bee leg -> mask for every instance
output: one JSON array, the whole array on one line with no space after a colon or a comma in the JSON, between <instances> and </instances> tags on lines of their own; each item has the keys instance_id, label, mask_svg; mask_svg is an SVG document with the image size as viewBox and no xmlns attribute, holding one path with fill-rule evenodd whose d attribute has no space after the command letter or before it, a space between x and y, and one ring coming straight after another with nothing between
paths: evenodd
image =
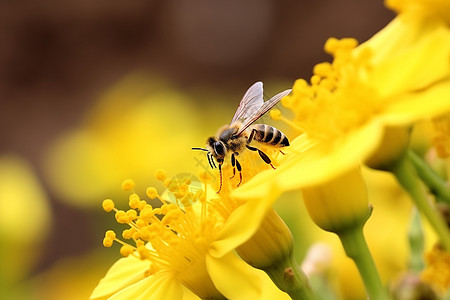
<instances>
[{"instance_id":1,"label":"bee leg","mask_svg":"<svg viewBox=\"0 0 450 300\"><path fill-rule=\"evenodd\" d=\"M257 149L260 156L264 161L265 163L270 164L270 166L274 169L276 169L271 162L270 158L262 151L258 149Z\"/></svg>"},{"instance_id":2,"label":"bee leg","mask_svg":"<svg viewBox=\"0 0 450 300\"><path fill-rule=\"evenodd\" d=\"M278 151L283 155L285 155L285 153L281 150Z\"/></svg>"},{"instance_id":3,"label":"bee leg","mask_svg":"<svg viewBox=\"0 0 450 300\"><path fill-rule=\"evenodd\" d=\"M257 130L255 129L254 128L251 132L251 133L247 141L247 144L250 144L253 139L255 134L256 134Z\"/></svg>"},{"instance_id":4,"label":"bee leg","mask_svg":"<svg viewBox=\"0 0 450 300\"><path fill-rule=\"evenodd\" d=\"M252 151L257 151L258 153L265 163L270 164L273 169L276 169L271 162L271 159L262 151L254 147L252 147L248 145L246 145L247 148Z\"/></svg>"},{"instance_id":5,"label":"bee leg","mask_svg":"<svg viewBox=\"0 0 450 300\"><path fill-rule=\"evenodd\" d=\"M233 175L229 178L231 179L235 176L236 168L236 161L234 153L232 153L231 156L231 162L233 170Z\"/></svg>"},{"instance_id":6,"label":"bee leg","mask_svg":"<svg viewBox=\"0 0 450 300\"><path fill-rule=\"evenodd\" d=\"M240 164L237 159L235 160L237 169L239 173L240 179L239 183L238 183L237 187L239 187L242 182L242 168Z\"/></svg>"}]
</instances>

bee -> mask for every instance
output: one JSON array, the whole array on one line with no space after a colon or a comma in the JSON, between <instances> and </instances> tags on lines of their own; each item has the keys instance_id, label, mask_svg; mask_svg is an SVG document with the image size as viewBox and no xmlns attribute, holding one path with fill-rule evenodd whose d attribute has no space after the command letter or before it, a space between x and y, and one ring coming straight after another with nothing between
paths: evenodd
<instances>
[{"instance_id":1,"label":"bee","mask_svg":"<svg viewBox=\"0 0 450 300\"><path fill-rule=\"evenodd\" d=\"M275 169L268 155L259 149L249 144L254 140L262 144L277 148L289 146L289 140L281 131L269 125L263 124L252 124L277 104L280 100L292 91L289 89L277 94L267 101L263 101L263 83L259 81L253 84L245 93L230 123L219 128L217 134L208 138L206 142L206 148L191 148L194 150L199 150L206 151L209 164L212 168L216 168L215 160L217 162L219 171L220 179L219 193L222 187L222 165L227 157L230 156L231 163L233 170L233 175L230 179L236 175L236 168L239 174L240 180L237 186L242 183L242 168L237 158L240 153L247 149L252 151L256 151L264 162L270 165Z\"/></svg>"}]
</instances>

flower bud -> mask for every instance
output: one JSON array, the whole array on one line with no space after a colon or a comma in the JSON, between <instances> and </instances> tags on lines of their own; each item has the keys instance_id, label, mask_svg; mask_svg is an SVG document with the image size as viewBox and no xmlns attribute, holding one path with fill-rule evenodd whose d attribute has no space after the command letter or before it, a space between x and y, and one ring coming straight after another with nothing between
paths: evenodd
<instances>
[{"instance_id":1,"label":"flower bud","mask_svg":"<svg viewBox=\"0 0 450 300\"><path fill-rule=\"evenodd\" d=\"M368 195L367 188L359 167L356 167L350 171L334 179L320 185L303 189L303 198L309 214L314 222L321 228L329 232L339 233L355 226L363 225L370 215L371 208L368 202Z\"/></svg>"},{"instance_id":2,"label":"flower bud","mask_svg":"<svg viewBox=\"0 0 450 300\"><path fill-rule=\"evenodd\" d=\"M366 165L374 169L381 170L390 170L393 165L402 157L408 148L409 144L411 129L410 131L410 127L386 127L381 141L377 149L373 155L366 160Z\"/></svg>"},{"instance_id":3,"label":"flower bud","mask_svg":"<svg viewBox=\"0 0 450 300\"><path fill-rule=\"evenodd\" d=\"M236 251L242 259L252 266L259 269L265 269L274 265L285 259L289 258L293 251L294 243L292 235L288 227L277 213L272 208L264 218L258 230L249 240L237 248Z\"/></svg>"}]
</instances>

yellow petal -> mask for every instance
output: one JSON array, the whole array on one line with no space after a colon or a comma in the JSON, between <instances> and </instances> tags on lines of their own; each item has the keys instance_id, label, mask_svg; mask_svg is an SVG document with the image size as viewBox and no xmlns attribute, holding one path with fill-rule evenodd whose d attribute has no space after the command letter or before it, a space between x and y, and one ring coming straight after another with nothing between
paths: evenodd
<instances>
[{"instance_id":1,"label":"yellow petal","mask_svg":"<svg viewBox=\"0 0 450 300\"><path fill-rule=\"evenodd\" d=\"M385 0L385 5L398 13L398 14L403 15L407 13L410 14L408 17L413 18L420 18L427 17L436 19L441 18L450 24L450 2L447 0Z\"/></svg>"},{"instance_id":2,"label":"yellow petal","mask_svg":"<svg viewBox=\"0 0 450 300\"><path fill-rule=\"evenodd\" d=\"M434 25L422 26L426 28L424 33L418 38L412 41L410 45L403 45L391 50L386 57L375 65L372 74L368 80L378 90L380 99L406 91L418 91L443 78L448 77L450 66L448 58L450 53L450 30L441 24ZM405 26L401 31L402 34L406 31L415 26ZM374 53L380 48L372 48ZM385 44L391 41L385 40Z\"/></svg>"},{"instance_id":3,"label":"yellow petal","mask_svg":"<svg viewBox=\"0 0 450 300\"><path fill-rule=\"evenodd\" d=\"M224 226L220 231L215 241L211 243L209 253L213 256L217 258L221 257L243 243L251 237L258 228L263 218L266 214L269 208L271 208L273 202L278 196L280 194L276 188L271 189L271 195L266 195L252 199L239 207L231 214Z\"/></svg>"},{"instance_id":4,"label":"yellow petal","mask_svg":"<svg viewBox=\"0 0 450 300\"><path fill-rule=\"evenodd\" d=\"M174 300L179 299L183 299L183 289L181 284L173 278L173 275L168 273L158 273L153 276L148 277L122 290L111 297L107 300L127 300L131 299L136 300L160 300L169 299Z\"/></svg>"},{"instance_id":5,"label":"yellow petal","mask_svg":"<svg viewBox=\"0 0 450 300\"><path fill-rule=\"evenodd\" d=\"M99 284L97 286L94 290L89 299L97 299L111 295L124 288L144 278L144 273L149 267L149 263L138 259L132 256L127 257L119 259L108 271L104 278L100 280Z\"/></svg>"},{"instance_id":6,"label":"yellow petal","mask_svg":"<svg viewBox=\"0 0 450 300\"><path fill-rule=\"evenodd\" d=\"M211 256L207 256L206 261L208 271L217 289L228 299L241 299L245 300L250 299L281 299L290 299L287 294L278 289L264 272L253 268L241 260L233 253L231 252L220 258L215 258Z\"/></svg>"},{"instance_id":7,"label":"yellow petal","mask_svg":"<svg viewBox=\"0 0 450 300\"><path fill-rule=\"evenodd\" d=\"M386 124L393 125L399 125L410 124L415 121L440 115L450 111L450 101L449 97L450 93L450 80L446 80L434 85L423 92L417 93L408 93L397 97L390 105L386 106L381 116L380 116Z\"/></svg>"}]
</instances>

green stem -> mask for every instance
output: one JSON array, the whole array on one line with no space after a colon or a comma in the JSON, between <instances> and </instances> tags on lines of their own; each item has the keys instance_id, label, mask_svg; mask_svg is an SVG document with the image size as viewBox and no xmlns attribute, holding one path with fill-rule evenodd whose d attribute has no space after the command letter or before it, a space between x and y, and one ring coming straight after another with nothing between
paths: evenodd
<instances>
[{"instance_id":1,"label":"green stem","mask_svg":"<svg viewBox=\"0 0 450 300\"><path fill-rule=\"evenodd\" d=\"M408 157L413 165L417 171L417 174L423 182L427 185L430 190L430 192L434 194L440 200L450 205L450 187L445 180L444 180L427 164L413 151L409 151Z\"/></svg>"},{"instance_id":2,"label":"green stem","mask_svg":"<svg viewBox=\"0 0 450 300\"><path fill-rule=\"evenodd\" d=\"M416 273L420 273L423 269L425 264L423 259L424 247L424 235L422 226L420 216L416 208L412 212L411 221L408 234L409 246L410 244L411 255L409 263L409 269Z\"/></svg>"},{"instance_id":3,"label":"green stem","mask_svg":"<svg viewBox=\"0 0 450 300\"><path fill-rule=\"evenodd\" d=\"M278 288L283 291L287 293L292 299L297 300L318 300L317 296L313 292L309 283L308 279L299 266L295 260L292 254L291 256L280 262L280 263L268 268L263 269L269 276Z\"/></svg>"},{"instance_id":4,"label":"green stem","mask_svg":"<svg viewBox=\"0 0 450 300\"><path fill-rule=\"evenodd\" d=\"M408 192L420 213L426 218L440 239L441 243L446 250L450 251L450 230L440 214L439 214L429 202L426 196L420 181L419 181L414 168L410 160L406 156L398 162L391 170L396 177L398 181L407 192Z\"/></svg>"},{"instance_id":5,"label":"green stem","mask_svg":"<svg viewBox=\"0 0 450 300\"><path fill-rule=\"evenodd\" d=\"M364 284L368 295L368 298L372 300L381 300L390 299L385 288L382 283L369 249L365 240L363 232L363 226L357 226L338 233L340 239L347 256L351 258L355 262Z\"/></svg>"}]
</instances>

